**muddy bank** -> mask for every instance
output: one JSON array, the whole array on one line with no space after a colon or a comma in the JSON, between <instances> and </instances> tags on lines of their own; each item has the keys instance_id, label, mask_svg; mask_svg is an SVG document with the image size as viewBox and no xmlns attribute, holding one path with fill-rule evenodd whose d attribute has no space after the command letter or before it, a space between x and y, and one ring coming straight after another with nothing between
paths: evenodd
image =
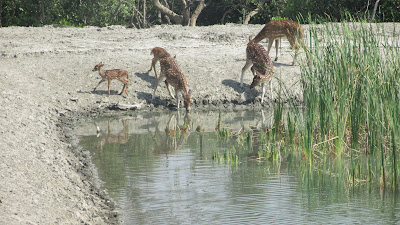
<instances>
[{"instance_id":1,"label":"muddy bank","mask_svg":"<svg viewBox=\"0 0 400 225\"><path fill-rule=\"evenodd\" d=\"M172 55L176 55L177 61L188 78L193 94L192 102L194 111L201 109L240 109L253 107L268 107L273 100L266 96L266 103L261 106L259 94L260 89L248 90L252 77L249 70L245 76L245 88L239 88L240 71L245 63L245 52L248 36L255 35L263 25L227 25L203 27L158 26L150 29L139 30L120 27L55 28L50 26L40 28L12 27L0 29L0 125L1 129L0 154L0 175L2 183L0 187L0 224L105 224L120 223L111 200L98 188L96 171L91 164L89 154L76 146L76 140L68 131L77 120L110 112L118 103L125 105L141 104L141 110L175 110L175 101L171 100L164 85L158 88L155 101L150 101L155 82L154 73L147 74L152 58L150 54L151 48L158 46L166 48ZM300 73L299 66L291 66L293 52L289 49L287 40L283 40L280 59L275 64L276 77L294 92L292 97L301 100L298 81ZM127 97L116 95L123 86L115 80L111 86L111 96L107 96L107 84L101 84L95 93L91 91L100 79L99 75L91 70L101 60L105 65L105 69L119 68L127 70L130 74L130 85ZM278 79L274 79L273 86L276 92L278 87Z\"/></svg>"}]
</instances>

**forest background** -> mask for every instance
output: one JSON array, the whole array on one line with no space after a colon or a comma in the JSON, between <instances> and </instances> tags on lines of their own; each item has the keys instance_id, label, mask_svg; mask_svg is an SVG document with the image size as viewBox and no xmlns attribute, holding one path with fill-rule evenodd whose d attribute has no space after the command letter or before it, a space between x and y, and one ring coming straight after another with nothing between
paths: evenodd
<instances>
[{"instance_id":1,"label":"forest background","mask_svg":"<svg viewBox=\"0 0 400 225\"><path fill-rule=\"evenodd\" d=\"M144 28L159 24L180 24L184 26L202 26L227 23L254 24L262 24L273 19L282 18L297 20L301 23L333 21L341 21L351 15L355 18L364 19L370 22L400 22L400 0L269 0L0 0L0 27L11 26L39 26L55 24L77 27L88 26L100 26L121 25L129 27Z\"/></svg>"}]
</instances>

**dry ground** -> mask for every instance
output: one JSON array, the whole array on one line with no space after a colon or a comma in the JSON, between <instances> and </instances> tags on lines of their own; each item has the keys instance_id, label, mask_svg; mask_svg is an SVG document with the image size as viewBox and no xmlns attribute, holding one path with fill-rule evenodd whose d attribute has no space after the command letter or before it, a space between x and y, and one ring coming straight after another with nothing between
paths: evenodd
<instances>
[{"instance_id":1,"label":"dry ground","mask_svg":"<svg viewBox=\"0 0 400 225\"><path fill-rule=\"evenodd\" d=\"M235 25L230 24L203 27L159 26L148 29L127 29L119 26L104 28L91 27L81 28L59 28L50 26L41 28L23 27L0 28L0 181L0 224L76 224L80 223L97 224L120 223L113 210L113 205L96 185L96 170L91 166L89 154L76 147L74 139L68 132L74 120L104 112L109 105L119 102L126 104L143 103L143 110L151 110L157 107L168 111L175 102L171 101L164 84L158 90L156 100L152 103L150 99L155 80L153 71L148 75L152 57L150 53L151 48L158 46L166 48L172 55L176 55L177 61L188 78L192 93L193 110L201 108L225 108L268 107L271 101L267 95L265 106L260 106L259 89L249 91L249 84L252 78L250 70L245 76L245 88L239 88L240 71L245 63L245 50L249 35L256 35L263 25ZM284 82L298 99L300 93L299 80L300 70L298 66L291 66L293 52L289 49L287 40L283 40L280 59L275 64L275 76ZM130 74L130 85L127 98L115 94L121 90L122 85L115 80L111 85L112 92L109 98L106 93L107 84L103 83L95 93L91 91L100 79L97 73L91 71L96 64L101 61L105 64L105 69L119 68L127 70ZM276 91L278 86L278 79L274 79L273 86ZM274 50L270 54L274 58Z\"/></svg>"}]
</instances>

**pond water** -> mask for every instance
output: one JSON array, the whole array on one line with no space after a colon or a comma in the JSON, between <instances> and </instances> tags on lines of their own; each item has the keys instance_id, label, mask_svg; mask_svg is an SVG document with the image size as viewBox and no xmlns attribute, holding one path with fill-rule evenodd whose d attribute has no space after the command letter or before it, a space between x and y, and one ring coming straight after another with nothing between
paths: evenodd
<instances>
[{"instance_id":1,"label":"pond water","mask_svg":"<svg viewBox=\"0 0 400 225\"><path fill-rule=\"evenodd\" d=\"M124 224L294 224L346 224L353 223L387 224L399 223L400 214L398 192L382 189L379 184L364 181L350 182L347 177L351 162L344 157L328 156L317 163L310 164L297 149L275 151L267 157L259 157L259 144L256 130L272 128L273 113L259 111L220 112L221 127L229 128L230 133L228 138L215 131L219 120L219 112L193 112L189 115L177 112L140 112L114 118L97 118L76 128L76 133L83 148L90 151L102 182L102 186L117 203ZM244 127L245 132L252 131L253 136L250 141L237 138L234 134L242 132Z\"/></svg>"}]
</instances>

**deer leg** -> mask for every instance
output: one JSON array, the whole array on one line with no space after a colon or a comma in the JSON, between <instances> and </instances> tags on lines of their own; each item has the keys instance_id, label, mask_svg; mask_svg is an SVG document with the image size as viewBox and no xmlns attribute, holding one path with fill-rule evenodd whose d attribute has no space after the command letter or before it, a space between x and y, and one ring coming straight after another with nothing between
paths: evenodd
<instances>
[{"instance_id":1,"label":"deer leg","mask_svg":"<svg viewBox=\"0 0 400 225\"><path fill-rule=\"evenodd\" d=\"M152 96L152 101L154 99L156 90L159 84L162 80L164 77L162 74L157 78L155 87L154 88Z\"/></svg>"},{"instance_id":2,"label":"deer leg","mask_svg":"<svg viewBox=\"0 0 400 225\"><path fill-rule=\"evenodd\" d=\"M124 84L122 89L120 93L117 95L122 95L122 94L124 91L126 85Z\"/></svg>"},{"instance_id":3,"label":"deer leg","mask_svg":"<svg viewBox=\"0 0 400 225\"><path fill-rule=\"evenodd\" d=\"M274 40L275 39L269 39L268 44L268 48L267 53L269 56L270 50L272 47Z\"/></svg>"},{"instance_id":4,"label":"deer leg","mask_svg":"<svg viewBox=\"0 0 400 225\"><path fill-rule=\"evenodd\" d=\"M252 71L253 76L257 76L255 75L257 74L255 69L253 65L251 68L251 73Z\"/></svg>"},{"instance_id":5,"label":"deer leg","mask_svg":"<svg viewBox=\"0 0 400 225\"><path fill-rule=\"evenodd\" d=\"M276 54L275 61L279 60L278 59L278 55L279 43L279 39L277 39L275 40Z\"/></svg>"},{"instance_id":6,"label":"deer leg","mask_svg":"<svg viewBox=\"0 0 400 225\"><path fill-rule=\"evenodd\" d=\"M294 38L292 37L290 38L288 38L288 40L292 48L292 50L293 48L295 52L293 60L292 65L295 65L296 61L296 59L298 52L298 46Z\"/></svg>"},{"instance_id":7,"label":"deer leg","mask_svg":"<svg viewBox=\"0 0 400 225\"><path fill-rule=\"evenodd\" d=\"M93 90L94 92L100 84L106 80L100 80L99 82Z\"/></svg>"},{"instance_id":8,"label":"deer leg","mask_svg":"<svg viewBox=\"0 0 400 225\"><path fill-rule=\"evenodd\" d=\"M128 96L127 91L129 83L129 81L125 79L122 78L120 81L124 84L123 88L119 94L120 95L122 95L125 89L126 96L127 94Z\"/></svg>"},{"instance_id":9,"label":"deer leg","mask_svg":"<svg viewBox=\"0 0 400 225\"><path fill-rule=\"evenodd\" d=\"M129 82L127 79L126 83L125 92L128 97L128 90Z\"/></svg>"},{"instance_id":10,"label":"deer leg","mask_svg":"<svg viewBox=\"0 0 400 225\"><path fill-rule=\"evenodd\" d=\"M175 98L175 97L172 92L169 84L165 79L165 83L170 95L174 100Z\"/></svg>"},{"instance_id":11,"label":"deer leg","mask_svg":"<svg viewBox=\"0 0 400 225\"><path fill-rule=\"evenodd\" d=\"M122 89L120 93L119 92L119 96L120 94L121 96L124 91L126 87L126 83L123 81L122 80L123 84L124 84Z\"/></svg>"},{"instance_id":12,"label":"deer leg","mask_svg":"<svg viewBox=\"0 0 400 225\"><path fill-rule=\"evenodd\" d=\"M245 71L253 64L251 60L247 57L246 62L246 63L242 69L241 77L240 82L240 87L243 87L243 80Z\"/></svg>"},{"instance_id":13,"label":"deer leg","mask_svg":"<svg viewBox=\"0 0 400 225\"><path fill-rule=\"evenodd\" d=\"M120 93L119 94L119 95L123 95L121 94L123 93L126 86L126 84L124 80L123 79L119 79L119 82L120 80L123 84L123 87Z\"/></svg>"},{"instance_id":14,"label":"deer leg","mask_svg":"<svg viewBox=\"0 0 400 225\"><path fill-rule=\"evenodd\" d=\"M156 79L157 77L156 67L155 66L158 60L155 58L154 59L153 57L152 62L150 69L148 71L149 73L152 69L153 67L154 69Z\"/></svg>"},{"instance_id":15,"label":"deer leg","mask_svg":"<svg viewBox=\"0 0 400 225\"><path fill-rule=\"evenodd\" d=\"M110 95L110 89L111 79L108 79L108 95Z\"/></svg>"}]
</instances>

